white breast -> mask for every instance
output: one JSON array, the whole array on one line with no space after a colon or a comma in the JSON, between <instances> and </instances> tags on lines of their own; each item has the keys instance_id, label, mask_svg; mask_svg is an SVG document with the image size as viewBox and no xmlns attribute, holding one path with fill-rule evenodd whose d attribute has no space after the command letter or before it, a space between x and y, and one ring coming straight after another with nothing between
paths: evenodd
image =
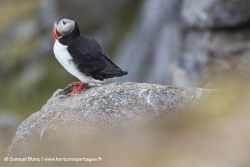
<instances>
[{"instance_id":1,"label":"white breast","mask_svg":"<svg viewBox=\"0 0 250 167\"><path fill-rule=\"evenodd\" d=\"M81 82L86 83L92 82L97 83L103 83L102 81L96 80L90 77L86 76L78 70L76 66L72 60L72 58L67 49L68 46L64 45L62 45L57 39L54 45L54 48L53 48L55 56L62 66L71 74L80 80Z\"/></svg>"}]
</instances>

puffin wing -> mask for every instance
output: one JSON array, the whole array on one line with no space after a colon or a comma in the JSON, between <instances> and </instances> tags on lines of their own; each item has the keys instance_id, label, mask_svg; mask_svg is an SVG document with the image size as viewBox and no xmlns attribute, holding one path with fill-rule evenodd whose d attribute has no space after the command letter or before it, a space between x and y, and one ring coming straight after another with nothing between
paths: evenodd
<instances>
[{"instance_id":1,"label":"puffin wing","mask_svg":"<svg viewBox=\"0 0 250 167\"><path fill-rule=\"evenodd\" d=\"M105 79L122 76L127 74L127 72L123 71L117 66L104 54L103 53L86 50L79 49L73 48L69 46L68 50L71 55L73 59L72 60L77 67L79 71L83 73L87 76L89 76L95 79L103 81Z\"/></svg>"}]
</instances>

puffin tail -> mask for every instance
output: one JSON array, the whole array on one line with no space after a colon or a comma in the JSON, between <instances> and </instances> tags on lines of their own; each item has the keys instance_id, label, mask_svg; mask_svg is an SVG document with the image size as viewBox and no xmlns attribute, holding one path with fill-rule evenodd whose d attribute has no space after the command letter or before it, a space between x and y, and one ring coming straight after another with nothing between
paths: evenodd
<instances>
[{"instance_id":1,"label":"puffin tail","mask_svg":"<svg viewBox=\"0 0 250 167\"><path fill-rule=\"evenodd\" d=\"M122 75L120 76L126 75L129 73L126 71L121 71Z\"/></svg>"},{"instance_id":2,"label":"puffin tail","mask_svg":"<svg viewBox=\"0 0 250 167\"><path fill-rule=\"evenodd\" d=\"M126 71L118 71L120 72L109 74L105 74L105 78L109 78L120 77L128 74L128 72Z\"/></svg>"}]
</instances>

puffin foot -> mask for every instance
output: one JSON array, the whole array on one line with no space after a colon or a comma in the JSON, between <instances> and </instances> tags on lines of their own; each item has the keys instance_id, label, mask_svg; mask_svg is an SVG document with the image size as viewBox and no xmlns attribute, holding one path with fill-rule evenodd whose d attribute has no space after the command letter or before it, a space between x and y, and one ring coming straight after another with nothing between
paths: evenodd
<instances>
[{"instance_id":1,"label":"puffin foot","mask_svg":"<svg viewBox=\"0 0 250 167\"><path fill-rule=\"evenodd\" d=\"M66 95L69 96L70 96L80 91L82 88L87 86L88 84L89 83L75 82L70 83L74 86L74 88L71 92Z\"/></svg>"}]
</instances>

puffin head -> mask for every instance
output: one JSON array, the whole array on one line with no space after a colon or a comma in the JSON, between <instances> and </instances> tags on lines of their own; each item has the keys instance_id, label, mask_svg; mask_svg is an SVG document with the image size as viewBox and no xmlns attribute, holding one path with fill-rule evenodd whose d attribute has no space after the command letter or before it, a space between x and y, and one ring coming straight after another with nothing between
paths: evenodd
<instances>
[{"instance_id":1,"label":"puffin head","mask_svg":"<svg viewBox=\"0 0 250 167\"><path fill-rule=\"evenodd\" d=\"M75 20L67 16L61 16L57 18L54 22L54 28L52 30L52 40L55 41L58 39L59 39L70 34L75 28L76 24Z\"/></svg>"}]
</instances>

